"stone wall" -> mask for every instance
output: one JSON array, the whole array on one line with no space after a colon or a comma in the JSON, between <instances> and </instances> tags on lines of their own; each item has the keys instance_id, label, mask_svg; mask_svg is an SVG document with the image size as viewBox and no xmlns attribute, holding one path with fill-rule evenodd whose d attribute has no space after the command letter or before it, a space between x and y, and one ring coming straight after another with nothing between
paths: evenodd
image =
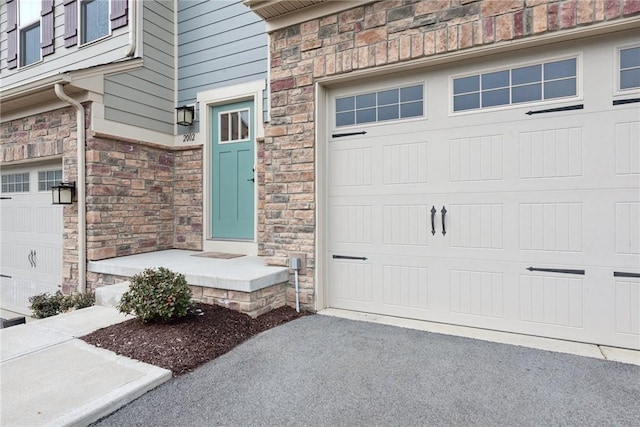
<instances>
[{"instance_id":1,"label":"stone wall","mask_svg":"<svg viewBox=\"0 0 640 427\"><path fill-rule=\"evenodd\" d=\"M174 188L174 240L173 247L177 249L202 250L203 232L203 201L202 148L175 151Z\"/></svg>"},{"instance_id":2,"label":"stone wall","mask_svg":"<svg viewBox=\"0 0 640 427\"><path fill-rule=\"evenodd\" d=\"M88 261L173 248L202 250L202 148L175 148L92 137L88 131L86 149L86 183L87 257ZM76 120L75 109L70 107L1 123L0 159L3 163L30 160L40 160L62 156L64 181L77 181ZM63 293L75 292L78 282L78 264L77 236L78 204L63 207ZM90 129L91 108L89 103L85 108L87 120L85 128ZM99 285L88 273L88 287Z\"/></svg>"},{"instance_id":3,"label":"stone wall","mask_svg":"<svg viewBox=\"0 0 640 427\"><path fill-rule=\"evenodd\" d=\"M445 53L517 39L531 37L620 18L640 13L640 0L388 0L368 4L276 31L271 36L271 122L265 131L265 138L259 149L259 178L260 190L259 230L260 254L268 257L271 264L285 266L291 253L300 252L307 254L307 274L301 277L301 303L307 308L312 308L314 297L313 271L315 264L315 163L314 83L316 79L384 65L405 62ZM292 293L288 290L289 304Z\"/></svg>"},{"instance_id":4,"label":"stone wall","mask_svg":"<svg viewBox=\"0 0 640 427\"><path fill-rule=\"evenodd\" d=\"M173 183L175 155L166 149L108 139L88 138L86 157L87 181L87 260L95 260L173 248Z\"/></svg>"}]
</instances>

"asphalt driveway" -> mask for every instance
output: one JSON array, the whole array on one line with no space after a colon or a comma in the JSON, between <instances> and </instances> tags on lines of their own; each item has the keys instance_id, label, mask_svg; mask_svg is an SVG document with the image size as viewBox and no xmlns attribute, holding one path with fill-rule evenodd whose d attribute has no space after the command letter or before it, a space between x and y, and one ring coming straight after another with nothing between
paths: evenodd
<instances>
[{"instance_id":1,"label":"asphalt driveway","mask_svg":"<svg viewBox=\"0 0 640 427\"><path fill-rule=\"evenodd\" d=\"M195 372L173 379L99 422L98 426L192 426L315 425L348 426L371 425L413 426L422 425L640 425L640 367L608 361L356 321L318 315L302 318L259 335L227 354L199 368Z\"/></svg>"}]
</instances>

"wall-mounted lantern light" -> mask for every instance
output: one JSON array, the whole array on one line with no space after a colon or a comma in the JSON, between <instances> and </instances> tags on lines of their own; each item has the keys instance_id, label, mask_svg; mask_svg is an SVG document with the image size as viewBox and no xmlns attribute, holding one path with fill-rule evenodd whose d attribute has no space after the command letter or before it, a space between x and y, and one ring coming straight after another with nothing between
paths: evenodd
<instances>
[{"instance_id":1,"label":"wall-mounted lantern light","mask_svg":"<svg viewBox=\"0 0 640 427\"><path fill-rule=\"evenodd\" d=\"M176 124L183 126L190 126L193 124L195 112L195 106L188 106L184 105L184 106L176 108Z\"/></svg>"},{"instance_id":2,"label":"wall-mounted lantern light","mask_svg":"<svg viewBox=\"0 0 640 427\"><path fill-rule=\"evenodd\" d=\"M69 205L73 203L73 198L75 195L75 182L70 182L68 183L62 182L52 187L52 204L57 205Z\"/></svg>"}]
</instances>

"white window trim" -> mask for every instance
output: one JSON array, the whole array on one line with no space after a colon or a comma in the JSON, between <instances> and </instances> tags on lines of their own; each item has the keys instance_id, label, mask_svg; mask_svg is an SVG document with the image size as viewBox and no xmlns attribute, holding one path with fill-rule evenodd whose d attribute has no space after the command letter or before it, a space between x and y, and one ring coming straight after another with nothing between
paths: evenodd
<instances>
[{"instance_id":1,"label":"white window trim","mask_svg":"<svg viewBox=\"0 0 640 427\"><path fill-rule=\"evenodd\" d=\"M487 68L479 69L473 72L465 73L461 73L449 76L448 91L449 117L471 114L477 114L524 108L529 108L542 105L553 105L579 101L583 100L583 53L577 53L545 58L533 61L520 62L505 66ZM454 111L454 98L453 85L455 79L495 72L508 70L535 65L565 60L576 58L576 95L569 97L546 99L535 101L502 105L498 106L457 111Z\"/></svg>"},{"instance_id":2,"label":"white window trim","mask_svg":"<svg viewBox=\"0 0 640 427\"><path fill-rule=\"evenodd\" d=\"M111 1L107 0L108 8L107 19L107 23L108 33L105 35L96 39L83 43L82 36L83 27L82 16L82 4L88 0L78 0L77 5L78 10L77 11L78 21L77 26L78 48L86 47L99 42L112 36L111 22L109 18L111 14Z\"/></svg>"},{"instance_id":3,"label":"white window trim","mask_svg":"<svg viewBox=\"0 0 640 427\"><path fill-rule=\"evenodd\" d=\"M27 24L22 24L20 17L20 9L21 5L24 0L19 0L17 3L18 8L17 10L18 32L17 36L18 38L17 44L18 62L18 69L25 69L33 66L42 62L43 61L41 45L42 41L42 20L40 10L38 13L38 18L28 22ZM22 31L32 26L37 23L40 29L39 33L40 39L38 45L39 59L31 63L25 65L24 66L22 62L23 60Z\"/></svg>"},{"instance_id":4,"label":"white window trim","mask_svg":"<svg viewBox=\"0 0 640 427\"><path fill-rule=\"evenodd\" d=\"M621 45L614 47L614 51L613 72L614 76L613 80L614 84L613 91L613 96L616 97L624 97L624 96L640 94L640 87L628 89L620 89L620 51L625 49L634 48L640 47L640 43L631 43L629 44Z\"/></svg>"}]
</instances>

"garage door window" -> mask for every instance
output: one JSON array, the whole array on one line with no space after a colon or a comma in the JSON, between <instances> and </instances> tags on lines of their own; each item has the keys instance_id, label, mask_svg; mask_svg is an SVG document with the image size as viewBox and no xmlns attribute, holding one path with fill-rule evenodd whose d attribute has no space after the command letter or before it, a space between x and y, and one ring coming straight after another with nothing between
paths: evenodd
<instances>
[{"instance_id":1,"label":"garage door window","mask_svg":"<svg viewBox=\"0 0 640 427\"><path fill-rule=\"evenodd\" d=\"M544 63L480 74L453 79L453 112L495 107L514 104L575 96L577 95L577 58Z\"/></svg>"},{"instance_id":2,"label":"garage door window","mask_svg":"<svg viewBox=\"0 0 640 427\"><path fill-rule=\"evenodd\" d=\"M5 174L1 176L2 184L2 193L10 193L29 192L29 173L17 173L13 174Z\"/></svg>"},{"instance_id":3,"label":"garage door window","mask_svg":"<svg viewBox=\"0 0 640 427\"><path fill-rule=\"evenodd\" d=\"M58 169L57 170L39 171L38 174L38 191L49 191L54 185L58 185L62 180L62 170Z\"/></svg>"},{"instance_id":4,"label":"garage door window","mask_svg":"<svg viewBox=\"0 0 640 427\"><path fill-rule=\"evenodd\" d=\"M419 85L403 87L340 98L335 100L336 114L336 126L346 126L358 124L403 119L422 116L424 112L424 85Z\"/></svg>"},{"instance_id":5,"label":"garage door window","mask_svg":"<svg viewBox=\"0 0 640 427\"><path fill-rule=\"evenodd\" d=\"M619 90L626 90L640 88L640 47L632 47L634 48L621 49L619 52Z\"/></svg>"}]
</instances>

